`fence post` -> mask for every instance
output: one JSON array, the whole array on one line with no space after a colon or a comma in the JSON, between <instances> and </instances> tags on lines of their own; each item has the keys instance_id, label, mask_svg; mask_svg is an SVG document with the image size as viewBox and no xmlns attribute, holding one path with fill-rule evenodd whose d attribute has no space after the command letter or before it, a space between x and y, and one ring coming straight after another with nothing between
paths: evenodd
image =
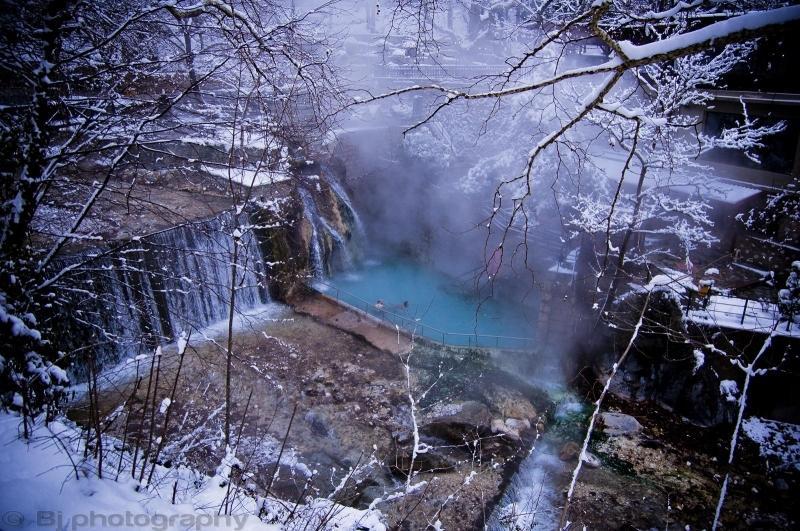
<instances>
[{"instance_id":1,"label":"fence post","mask_svg":"<svg viewBox=\"0 0 800 531\"><path fill-rule=\"evenodd\" d=\"M745 299L745 302L741 319L740 324L744 324L743 323L745 319L747 307L748 307L749 299Z\"/></svg>"}]
</instances>

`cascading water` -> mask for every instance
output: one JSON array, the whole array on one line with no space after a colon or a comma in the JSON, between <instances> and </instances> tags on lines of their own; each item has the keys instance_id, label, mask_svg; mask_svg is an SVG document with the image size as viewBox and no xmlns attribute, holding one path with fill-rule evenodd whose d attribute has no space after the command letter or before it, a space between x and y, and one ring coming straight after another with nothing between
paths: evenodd
<instances>
[{"instance_id":1,"label":"cascading water","mask_svg":"<svg viewBox=\"0 0 800 531\"><path fill-rule=\"evenodd\" d=\"M311 228L310 254L312 271L315 279L321 280L327 273L333 263L342 268L349 268L353 262L347 239L327 220L321 215L311 194L305 188L299 187L298 191L304 208L304 215Z\"/></svg>"},{"instance_id":2,"label":"cascading water","mask_svg":"<svg viewBox=\"0 0 800 531\"><path fill-rule=\"evenodd\" d=\"M185 331L202 328L228 317L231 288L231 264L233 253L233 229L249 224L246 214L240 214L237 221L230 212L209 220L190 223L143 238L111 256L91 259L102 251L94 250L62 260L58 268L86 262L77 269L72 281L76 287L61 306L70 309L69 318L59 325L66 330L64 336L94 347L99 362L103 364L148 351L158 344L169 342ZM237 261L236 310L240 312L270 301L264 263L256 237L248 231L241 237ZM85 345L72 345L75 349Z\"/></svg>"},{"instance_id":3,"label":"cascading water","mask_svg":"<svg viewBox=\"0 0 800 531\"><path fill-rule=\"evenodd\" d=\"M349 196L335 177L334 172L329 170L325 173L328 184L339 199L341 204L347 209L352 220L354 232L357 238L363 241L365 238L366 232L361 219L353 205Z\"/></svg>"},{"instance_id":4,"label":"cascading water","mask_svg":"<svg viewBox=\"0 0 800 531\"><path fill-rule=\"evenodd\" d=\"M311 228L310 249L310 259L312 272L315 279L320 280L324 275L324 266L318 226L318 217L315 203L308 192L304 188L299 188L298 191L303 203L304 217L308 221Z\"/></svg>"}]
</instances>

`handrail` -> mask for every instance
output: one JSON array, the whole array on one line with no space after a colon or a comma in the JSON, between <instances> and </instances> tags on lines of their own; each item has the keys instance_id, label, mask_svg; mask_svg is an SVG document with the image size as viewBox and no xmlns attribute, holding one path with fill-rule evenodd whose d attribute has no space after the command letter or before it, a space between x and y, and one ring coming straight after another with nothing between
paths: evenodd
<instances>
[{"instance_id":1,"label":"handrail","mask_svg":"<svg viewBox=\"0 0 800 531\"><path fill-rule=\"evenodd\" d=\"M743 325L746 318L750 317L757 322L763 319L771 320L771 326L785 319L787 333L794 323L792 314L786 316L781 310L780 304L769 300L752 299L747 297L738 297L721 293L710 294L704 297L692 290L687 290L685 307L687 312L704 313L711 316L709 310L713 309L715 313L728 315L739 319L739 324ZM743 304L732 303L733 300L743 301Z\"/></svg>"},{"instance_id":2,"label":"handrail","mask_svg":"<svg viewBox=\"0 0 800 531\"><path fill-rule=\"evenodd\" d=\"M404 323L413 324L413 329L404 324L403 326L408 332L415 333L419 329L419 336L434 339L429 335L425 335L425 329L431 330L442 336L441 345L464 346L446 342L447 337L469 337L467 346L472 346L471 338L475 338L475 346L479 347L479 342L481 338L494 341L496 348L500 347L501 340L521 342L525 344L534 344L536 338L528 337L506 336L501 335L457 332L451 332L426 324L419 318L412 318L383 309L376 308L375 304L323 280L315 280L312 285L322 285L335 291L335 297L337 302L350 305L340 297L340 292L364 304L364 310L369 314L382 321L400 326L385 316L391 316ZM356 309L361 310L357 305Z\"/></svg>"}]
</instances>

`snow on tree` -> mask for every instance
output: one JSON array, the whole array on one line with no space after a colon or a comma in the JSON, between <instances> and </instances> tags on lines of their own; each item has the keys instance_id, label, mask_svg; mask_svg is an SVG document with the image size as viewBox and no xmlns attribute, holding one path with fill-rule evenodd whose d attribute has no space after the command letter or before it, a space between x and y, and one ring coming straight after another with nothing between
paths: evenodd
<instances>
[{"instance_id":1,"label":"snow on tree","mask_svg":"<svg viewBox=\"0 0 800 531\"><path fill-rule=\"evenodd\" d=\"M149 2L81 2L38 0L4 11L0 67L8 84L0 114L3 188L0 192L0 322L3 351L1 394L6 405L21 395L26 418L58 402L63 381L49 377L51 365L67 366L74 361L53 333L63 307L87 321L75 299L90 303L96 288L83 286L86 271L103 269L102 260L119 256L123 269L140 275L142 264L129 260L143 245L139 236L128 241L104 242L104 227L95 220L98 211L120 203L136 202L136 176L142 156L173 156L165 144L179 137L206 138L230 154L226 178L239 172L251 180L247 183L230 182L231 191L239 184L254 184L285 158L279 148L313 134L323 134L332 105L339 93L326 34L315 25L328 6L298 13L278 2ZM240 154L256 136L264 150L263 160L248 160ZM93 246L102 250L62 264L63 255ZM150 204L146 208L157 216L177 216L171 205ZM184 156L185 167L195 167L199 161ZM128 192L120 192L119 183L126 181ZM220 131L229 132L220 140Z\"/></svg>"},{"instance_id":2,"label":"snow on tree","mask_svg":"<svg viewBox=\"0 0 800 531\"><path fill-rule=\"evenodd\" d=\"M756 37L796 27L800 9L780 2L751 2L726 7L698 2L679 2L664 11L654 11L647 3L608 0L595 2L515 3L516 16L524 14L504 69L476 81L468 90L443 83L415 85L357 99L359 104L423 94L430 102L430 112L406 130L419 143L420 130L430 135L431 147L437 143L432 124L483 121L480 132L498 139L491 154L474 163L463 182L473 190L484 187L491 199L487 213L486 261L504 245L517 251L501 253L506 261L512 256L527 256L527 238L552 191L563 222L577 233L599 234L604 242L596 251L598 259L594 265L598 286L607 293L601 309L613 300L627 266L648 261L650 257L639 243L646 236L667 236L676 243L655 252L681 253L689 268L693 249L715 243L708 198L726 196L726 187L706 179L706 166L699 157L715 148L735 148L752 157L766 136L782 131L783 124L763 124L743 110L742 121L713 138L699 131L700 119L692 109L706 105L711 99L708 89L720 85L723 76L746 58ZM417 22L417 30L427 30L426 47L439 38L451 44L447 32L437 31L435 2L399 2L396 8L409 15L388 25L399 33L407 29L409 17ZM469 9L478 9L488 28L513 27L507 16L511 2L472 2ZM581 51L590 45L602 51L595 55ZM454 46L466 49L473 44L457 39Z\"/></svg>"}]
</instances>

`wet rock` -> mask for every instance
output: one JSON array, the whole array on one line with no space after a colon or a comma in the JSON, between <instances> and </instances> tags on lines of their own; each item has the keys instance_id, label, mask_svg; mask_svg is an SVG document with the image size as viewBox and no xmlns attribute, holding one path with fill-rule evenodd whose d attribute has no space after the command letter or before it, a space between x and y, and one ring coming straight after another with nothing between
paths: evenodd
<instances>
[{"instance_id":1,"label":"wet rock","mask_svg":"<svg viewBox=\"0 0 800 531\"><path fill-rule=\"evenodd\" d=\"M367 487L361 492L359 498L352 504L358 509L367 509L374 500L383 498L386 493L385 487L377 485Z\"/></svg>"},{"instance_id":2,"label":"wet rock","mask_svg":"<svg viewBox=\"0 0 800 531\"><path fill-rule=\"evenodd\" d=\"M561 448L559 452L559 458L563 461L568 461L577 460L577 459L581 452L581 446L577 443L573 441L567 441ZM587 451L584 456L583 461L584 466L588 468L598 468L601 466L601 462L599 458L591 452Z\"/></svg>"},{"instance_id":3,"label":"wet rock","mask_svg":"<svg viewBox=\"0 0 800 531\"><path fill-rule=\"evenodd\" d=\"M626 435L631 435L639 433L643 427L634 417L622 413L608 412L601 413L601 421L603 428L603 432L607 435L611 436Z\"/></svg>"},{"instance_id":4,"label":"wet rock","mask_svg":"<svg viewBox=\"0 0 800 531\"><path fill-rule=\"evenodd\" d=\"M329 437L331 434L331 430L329 420L324 413L316 409L312 408L305 414L304 419L309 425L313 433L321 437Z\"/></svg>"},{"instance_id":5,"label":"wet rock","mask_svg":"<svg viewBox=\"0 0 800 531\"><path fill-rule=\"evenodd\" d=\"M413 457L413 444L395 448L394 462L391 467L405 477L411 472L412 465L414 472L422 472L435 471L440 472L454 469L462 462L469 457L465 450L454 446L448 441L431 437L423 437L420 442L421 450Z\"/></svg>"},{"instance_id":6,"label":"wet rock","mask_svg":"<svg viewBox=\"0 0 800 531\"><path fill-rule=\"evenodd\" d=\"M538 416L538 412L531 402L521 393L515 390L505 389L496 386L492 386L485 394L486 401L505 417L508 418L525 419L531 421L535 421Z\"/></svg>"},{"instance_id":7,"label":"wet rock","mask_svg":"<svg viewBox=\"0 0 800 531\"><path fill-rule=\"evenodd\" d=\"M508 426L504 420L500 419L494 419L491 424L491 430L493 434L500 434L506 436L515 441L520 441L521 437L520 432L512 427Z\"/></svg>"},{"instance_id":8,"label":"wet rock","mask_svg":"<svg viewBox=\"0 0 800 531\"><path fill-rule=\"evenodd\" d=\"M452 443L463 443L483 434L489 433L491 429L492 417L490 411L484 404L473 401L465 401L438 408L432 413L436 414L420 427L420 433L445 440Z\"/></svg>"},{"instance_id":9,"label":"wet rock","mask_svg":"<svg viewBox=\"0 0 800 531\"><path fill-rule=\"evenodd\" d=\"M574 459L576 459L581 450L580 445L573 441L568 441L563 445L559 451L559 458L563 461L568 461Z\"/></svg>"},{"instance_id":10,"label":"wet rock","mask_svg":"<svg viewBox=\"0 0 800 531\"><path fill-rule=\"evenodd\" d=\"M597 456L592 453L587 451L583 459L583 463L585 467L590 468L599 468L601 465L601 461Z\"/></svg>"}]
</instances>

